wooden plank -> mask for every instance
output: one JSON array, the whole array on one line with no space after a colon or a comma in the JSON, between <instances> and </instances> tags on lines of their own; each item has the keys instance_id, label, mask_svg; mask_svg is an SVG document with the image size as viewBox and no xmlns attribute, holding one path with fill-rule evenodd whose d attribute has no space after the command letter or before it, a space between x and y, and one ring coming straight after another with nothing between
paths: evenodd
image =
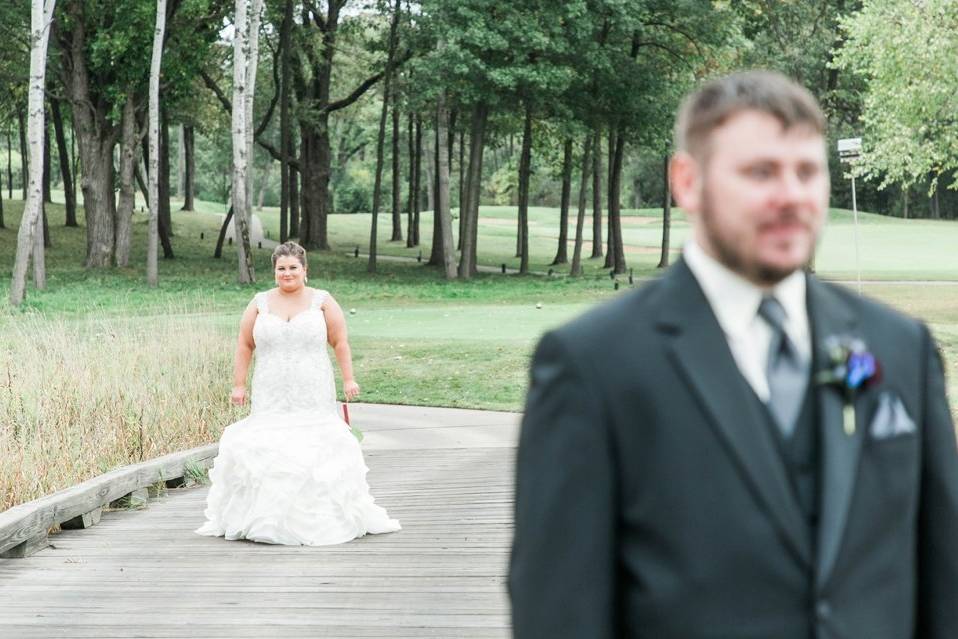
<instances>
[{"instance_id":1,"label":"wooden plank","mask_svg":"<svg viewBox=\"0 0 958 639\"><path fill-rule=\"evenodd\" d=\"M506 579L512 531L514 450L506 448L391 450L366 453L368 480L377 502L402 521L403 531L384 535L369 535L346 544L318 548L278 546L203 537L191 532L201 524L207 488L174 489L150 502L150 509L105 512L99 525L89 530L65 531L50 538L56 547L24 560L0 560L0 636L32 638L65 635L76 637L334 637L338 639L395 637L506 638L510 636Z\"/></svg>"},{"instance_id":2,"label":"wooden plank","mask_svg":"<svg viewBox=\"0 0 958 639\"><path fill-rule=\"evenodd\" d=\"M136 490L167 479L183 476L185 465L194 464L209 467L216 455L219 445L213 444L177 453L118 469L42 498L15 507L0 513L0 553L46 533L51 527L95 510Z\"/></svg>"}]
</instances>

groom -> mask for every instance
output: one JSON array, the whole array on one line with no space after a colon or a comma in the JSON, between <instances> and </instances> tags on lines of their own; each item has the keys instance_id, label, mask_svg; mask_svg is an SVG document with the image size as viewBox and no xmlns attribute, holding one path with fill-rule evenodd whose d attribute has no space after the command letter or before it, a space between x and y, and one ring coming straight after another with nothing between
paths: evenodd
<instances>
[{"instance_id":1,"label":"groom","mask_svg":"<svg viewBox=\"0 0 958 639\"><path fill-rule=\"evenodd\" d=\"M535 354L518 455L516 525L509 582L516 638L769 639L953 639L958 636L958 455L939 354L927 328L919 322L804 273L827 212L829 185L822 112L809 92L776 73L748 72L714 80L686 99L677 120L672 192L692 223L682 260L659 279L544 336Z\"/></svg>"}]
</instances>

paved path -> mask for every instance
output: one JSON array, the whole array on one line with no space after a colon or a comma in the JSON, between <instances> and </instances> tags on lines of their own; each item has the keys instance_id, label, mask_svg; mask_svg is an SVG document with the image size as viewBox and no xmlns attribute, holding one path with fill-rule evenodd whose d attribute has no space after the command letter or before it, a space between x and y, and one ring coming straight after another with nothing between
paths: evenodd
<instances>
[{"instance_id":1,"label":"paved path","mask_svg":"<svg viewBox=\"0 0 958 639\"><path fill-rule=\"evenodd\" d=\"M98 526L84 531L66 531L50 538L54 546L24 560L0 560L0 638L98 637L432 637L507 638L510 634L505 578L512 523L512 477L518 418L514 413L357 404L350 407L351 419L365 431L364 447L373 494L403 525L403 531L387 535L369 536L338 546L315 548L274 546L202 537L191 532L201 523L206 488L173 490L140 511L107 512Z\"/></svg>"}]
</instances>

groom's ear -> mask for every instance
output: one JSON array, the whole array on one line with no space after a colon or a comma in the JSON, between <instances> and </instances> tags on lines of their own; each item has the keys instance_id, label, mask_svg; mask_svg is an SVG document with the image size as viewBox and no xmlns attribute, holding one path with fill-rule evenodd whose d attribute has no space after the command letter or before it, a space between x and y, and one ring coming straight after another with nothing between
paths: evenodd
<instances>
[{"instance_id":1,"label":"groom's ear","mask_svg":"<svg viewBox=\"0 0 958 639\"><path fill-rule=\"evenodd\" d=\"M687 213L695 215L701 210L702 198L702 185L703 173L698 161L690 153L683 151L679 151L672 158L670 162L670 183L673 196L677 204Z\"/></svg>"}]
</instances>

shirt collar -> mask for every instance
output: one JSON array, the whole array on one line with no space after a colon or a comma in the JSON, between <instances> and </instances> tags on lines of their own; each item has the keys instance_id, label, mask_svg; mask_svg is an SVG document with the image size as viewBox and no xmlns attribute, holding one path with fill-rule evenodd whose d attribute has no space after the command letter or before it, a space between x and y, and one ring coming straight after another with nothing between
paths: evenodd
<instances>
[{"instance_id":1,"label":"shirt collar","mask_svg":"<svg viewBox=\"0 0 958 639\"><path fill-rule=\"evenodd\" d=\"M770 289L764 289L755 285L708 255L692 238L684 246L683 257L702 289L723 331L730 337L737 339L746 338L751 330L763 295L773 294L784 307L787 317L784 330L798 343L808 342L808 320L806 306L806 278L801 270L796 271Z\"/></svg>"}]
</instances>

